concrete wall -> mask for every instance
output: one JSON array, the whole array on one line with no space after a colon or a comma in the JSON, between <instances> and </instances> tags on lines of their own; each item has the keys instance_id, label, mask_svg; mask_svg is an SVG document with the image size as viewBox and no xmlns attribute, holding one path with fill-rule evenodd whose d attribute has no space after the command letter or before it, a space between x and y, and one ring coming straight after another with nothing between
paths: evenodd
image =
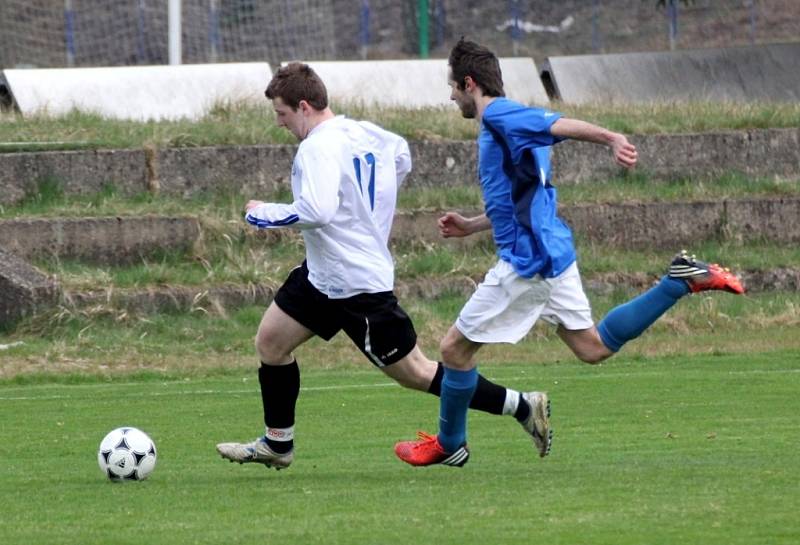
<instances>
[{"instance_id":1,"label":"concrete wall","mask_svg":"<svg viewBox=\"0 0 800 545\"><path fill-rule=\"evenodd\" d=\"M448 66L446 58L423 60L351 61L332 61L308 62L326 84L330 99L335 103L354 103L368 106L414 108L439 106L452 107L448 84ZM545 106L550 102L532 58L499 58L506 96L523 104Z\"/></svg>"},{"instance_id":2,"label":"concrete wall","mask_svg":"<svg viewBox=\"0 0 800 545\"><path fill-rule=\"evenodd\" d=\"M59 289L55 281L51 279L30 265L22 259L0 248L0 327L7 327L18 320L39 310L54 305L59 298Z\"/></svg>"},{"instance_id":3,"label":"concrete wall","mask_svg":"<svg viewBox=\"0 0 800 545\"><path fill-rule=\"evenodd\" d=\"M800 243L800 197L747 199L687 202L592 204L561 206L558 213L570 226L581 243L596 243L614 247L648 249L668 251L689 246L694 242L711 240L722 241L753 242L767 241L772 243L791 244ZM400 212L395 218L392 239L394 243L410 244L416 241L445 244L460 247L473 247L477 244L485 244L492 250L491 235L488 231L472 237L441 240L435 223L442 211ZM468 216L480 214L480 210L461 211Z\"/></svg>"},{"instance_id":4,"label":"concrete wall","mask_svg":"<svg viewBox=\"0 0 800 545\"><path fill-rule=\"evenodd\" d=\"M800 43L788 43L726 48L598 55L585 55L550 57L542 65L541 76L551 98L574 104L606 102L701 101L783 101L794 102L800 100Z\"/></svg>"},{"instance_id":5,"label":"concrete wall","mask_svg":"<svg viewBox=\"0 0 800 545\"><path fill-rule=\"evenodd\" d=\"M41 114L53 116L64 115L75 109L98 114L110 118L142 121L153 120L200 119L217 103L238 102L264 103L263 92L272 76L269 63L225 63L213 64L170 66L133 66L47 69L13 69L3 71L5 83L0 83L11 96L17 109L25 116Z\"/></svg>"},{"instance_id":6,"label":"concrete wall","mask_svg":"<svg viewBox=\"0 0 800 545\"><path fill-rule=\"evenodd\" d=\"M56 218L0 220L0 248L24 258L56 256L106 264L132 263L158 252L184 252L190 249L199 237L200 227L196 218L184 217L143 216L139 217L87 218Z\"/></svg>"},{"instance_id":7,"label":"concrete wall","mask_svg":"<svg viewBox=\"0 0 800 545\"><path fill-rule=\"evenodd\" d=\"M107 183L113 184L122 195L158 190L170 195L187 196L219 188L235 189L247 196L271 191L280 186L287 188L295 146L281 145L202 148L178 148L152 151L136 150L64 151L0 154L0 204L19 202L44 179L51 178L60 182L66 194L90 194L98 191ZM651 175L654 180L717 175L724 172L737 171L753 176L800 178L800 128L790 128L683 135L641 135L630 138L639 148L640 170ZM408 187L456 186L477 183L476 144L472 141L443 141L439 142L410 142L415 168L406 183ZM554 180L557 185L604 179L622 174L622 170L613 163L607 148L585 143L568 141L554 147Z\"/></svg>"}]
</instances>

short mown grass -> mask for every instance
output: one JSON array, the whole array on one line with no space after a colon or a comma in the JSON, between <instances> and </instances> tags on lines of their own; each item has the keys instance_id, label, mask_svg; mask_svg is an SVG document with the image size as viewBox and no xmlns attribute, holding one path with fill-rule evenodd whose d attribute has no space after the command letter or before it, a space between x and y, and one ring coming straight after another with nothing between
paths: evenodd
<instances>
[{"instance_id":1,"label":"short mown grass","mask_svg":"<svg viewBox=\"0 0 800 545\"><path fill-rule=\"evenodd\" d=\"M233 465L219 458L213 446L220 441L249 441L264 431L255 365L214 377L185 377L172 380L143 375L119 381L0 385L0 486L5 496L0 539L4 543L106 544L111 543L186 544L293 543L333 545L435 543L444 545L507 544L535 541L555 545L624 545L694 543L713 545L794 545L800 532L796 444L800 406L800 361L798 350L768 349L735 354L713 353L664 357L620 358L600 367L569 363L538 365L525 358L479 366L480 371L502 384L521 390L548 390L552 401L553 451L540 460L514 418L470 412L468 434L472 457L464 468L404 466L392 453L394 441L412 438L417 429L435 431L439 401L433 396L399 388L363 361L358 369L331 371L304 367L295 428L296 461L279 473L255 464ZM155 440L159 462L146 482L110 483L97 467L96 449L107 431L125 425L140 427ZM537 344L528 344L528 356L537 354Z\"/></svg>"}]
</instances>

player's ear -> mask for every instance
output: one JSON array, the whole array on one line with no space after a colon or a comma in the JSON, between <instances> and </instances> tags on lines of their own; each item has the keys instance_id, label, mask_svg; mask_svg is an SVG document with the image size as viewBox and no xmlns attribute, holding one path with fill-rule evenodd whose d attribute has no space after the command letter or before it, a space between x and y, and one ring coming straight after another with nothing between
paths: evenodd
<instances>
[{"instance_id":1,"label":"player's ear","mask_svg":"<svg viewBox=\"0 0 800 545\"><path fill-rule=\"evenodd\" d=\"M467 92L471 92L476 86L477 85L474 80L471 76L468 75L464 77L464 90Z\"/></svg>"}]
</instances>

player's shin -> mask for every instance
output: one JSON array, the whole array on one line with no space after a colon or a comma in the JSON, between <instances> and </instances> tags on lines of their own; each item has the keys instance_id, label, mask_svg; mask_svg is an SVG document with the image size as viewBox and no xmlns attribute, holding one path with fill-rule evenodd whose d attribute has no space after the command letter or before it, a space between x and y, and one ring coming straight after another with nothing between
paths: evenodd
<instances>
[{"instance_id":1,"label":"player's shin","mask_svg":"<svg viewBox=\"0 0 800 545\"><path fill-rule=\"evenodd\" d=\"M259 369L259 380L261 389L267 445L275 452L281 454L289 452L293 449L294 426L296 401L299 395L300 381L299 368L295 359L290 365L267 365L263 363Z\"/></svg>"},{"instance_id":2,"label":"player's shin","mask_svg":"<svg viewBox=\"0 0 800 545\"><path fill-rule=\"evenodd\" d=\"M611 351L616 352L627 342L639 336L682 297L690 292L685 282L670 277L665 275L658 284L644 293L629 301L612 309L596 327L603 342Z\"/></svg>"},{"instance_id":3,"label":"player's shin","mask_svg":"<svg viewBox=\"0 0 800 545\"><path fill-rule=\"evenodd\" d=\"M475 368L465 371L445 367L440 402L440 427L438 437L440 443L445 452L454 452L466 443L466 431L467 409L477 385L478 372Z\"/></svg>"}]
</instances>

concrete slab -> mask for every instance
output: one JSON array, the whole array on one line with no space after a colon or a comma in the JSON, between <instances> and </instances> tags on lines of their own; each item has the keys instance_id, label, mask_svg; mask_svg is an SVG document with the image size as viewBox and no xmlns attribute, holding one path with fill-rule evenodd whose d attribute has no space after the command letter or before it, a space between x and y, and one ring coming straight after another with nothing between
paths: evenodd
<instances>
[{"instance_id":1,"label":"concrete slab","mask_svg":"<svg viewBox=\"0 0 800 545\"><path fill-rule=\"evenodd\" d=\"M55 256L64 259L78 259L95 263L110 264L122 264L135 262L143 258L162 252L184 252L190 250L199 237L200 229L197 219L192 217L143 216L138 217L84 218L43 218L4 220L0 221L0 247L26 258Z\"/></svg>"},{"instance_id":2,"label":"concrete slab","mask_svg":"<svg viewBox=\"0 0 800 545\"><path fill-rule=\"evenodd\" d=\"M54 280L42 273L19 257L0 248L0 328L11 327L17 320L34 313L38 310L52 306L57 302L60 294L59 286Z\"/></svg>"},{"instance_id":3,"label":"concrete slab","mask_svg":"<svg viewBox=\"0 0 800 545\"><path fill-rule=\"evenodd\" d=\"M740 243L756 243L762 241L781 244L800 244L800 197L777 198L730 199L718 201L665 202L564 205L559 208L559 214L570 226L578 242L578 248L581 244L594 243L612 247L668 251L677 250L698 241L736 241ZM391 239L392 244L441 244L457 248L474 248L478 246L494 251L491 233L487 231L470 237L447 239L441 238L436 227L436 221L444 211L421 210L417 211L402 211L395 216ZM460 210L467 217L481 214L482 210ZM692 223L687 222L685 218L692 218Z\"/></svg>"},{"instance_id":4,"label":"concrete slab","mask_svg":"<svg viewBox=\"0 0 800 545\"><path fill-rule=\"evenodd\" d=\"M363 104L367 106L420 108L442 106L455 107L450 100L447 82L448 71L446 58L425 60L348 61L306 61L326 83L330 99L334 102ZM500 58L500 64L504 80L506 94L510 98L529 105L547 105L549 100L538 74L534 61L530 58Z\"/></svg>"},{"instance_id":5,"label":"concrete slab","mask_svg":"<svg viewBox=\"0 0 800 545\"><path fill-rule=\"evenodd\" d=\"M548 57L542 65L541 76L551 98L574 104L602 102L701 101L771 101L792 102L800 100L800 43L789 43L727 48L657 52Z\"/></svg>"},{"instance_id":6,"label":"concrete slab","mask_svg":"<svg viewBox=\"0 0 800 545\"><path fill-rule=\"evenodd\" d=\"M269 63L229 63L173 66L141 66L51 69L12 69L3 71L0 81L0 97L8 95L23 115L62 115L74 109L92 112L111 118L143 121L187 118L194 119L201 117L218 102L264 102L263 93L272 75Z\"/></svg>"}]
</instances>

